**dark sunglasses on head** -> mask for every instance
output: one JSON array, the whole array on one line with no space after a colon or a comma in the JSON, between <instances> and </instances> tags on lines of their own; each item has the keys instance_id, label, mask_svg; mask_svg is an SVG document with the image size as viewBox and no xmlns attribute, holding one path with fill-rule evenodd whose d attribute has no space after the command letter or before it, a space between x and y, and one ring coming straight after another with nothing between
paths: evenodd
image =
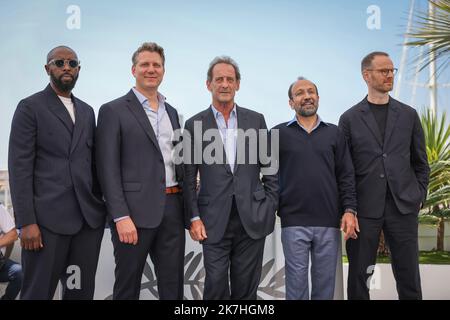
<instances>
[{"instance_id":1,"label":"dark sunglasses on head","mask_svg":"<svg viewBox=\"0 0 450 320\"><path fill-rule=\"evenodd\" d=\"M56 60L54 59L50 61L49 60L48 64L54 64L56 67L61 68L65 65L66 62L68 62L68 64L71 68L75 68L79 66L79 61L75 60L66 60L60 59Z\"/></svg>"}]
</instances>

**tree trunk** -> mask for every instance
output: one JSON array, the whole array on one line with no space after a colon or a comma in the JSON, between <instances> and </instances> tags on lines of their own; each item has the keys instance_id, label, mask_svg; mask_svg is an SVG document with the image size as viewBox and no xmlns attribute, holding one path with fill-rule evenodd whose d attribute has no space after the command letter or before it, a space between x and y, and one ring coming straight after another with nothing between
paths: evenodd
<instances>
[{"instance_id":1,"label":"tree trunk","mask_svg":"<svg viewBox=\"0 0 450 320\"><path fill-rule=\"evenodd\" d=\"M437 231L437 239L436 250L439 251L444 251L444 242L445 226L444 222L445 222L443 217L440 217L439 219Z\"/></svg>"},{"instance_id":2,"label":"tree trunk","mask_svg":"<svg viewBox=\"0 0 450 320\"><path fill-rule=\"evenodd\" d=\"M385 240L384 234L383 231L381 231L377 253L378 256L387 256L390 254L389 249Z\"/></svg>"}]
</instances>

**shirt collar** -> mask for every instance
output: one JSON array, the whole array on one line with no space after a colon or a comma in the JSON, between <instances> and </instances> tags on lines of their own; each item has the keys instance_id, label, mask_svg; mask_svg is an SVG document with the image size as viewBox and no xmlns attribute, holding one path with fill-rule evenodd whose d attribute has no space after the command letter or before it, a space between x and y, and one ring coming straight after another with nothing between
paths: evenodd
<instances>
[{"instance_id":1,"label":"shirt collar","mask_svg":"<svg viewBox=\"0 0 450 320\"><path fill-rule=\"evenodd\" d=\"M149 106L148 101L148 99L134 87L132 89L137 98L141 104L141 105L145 106ZM165 103L166 97L160 93L158 92L157 94L159 107L165 109Z\"/></svg>"},{"instance_id":2,"label":"shirt collar","mask_svg":"<svg viewBox=\"0 0 450 320\"><path fill-rule=\"evenodd\" d=\"M216 119L220 116L223 116L221 112L219 111L211 104L211 108L213 112L214 116ZM234 104L232 111L231 109L230 117L235 117L237 115L236 110L236 104Z\"/></svg>"},{"instance_id":3,"label":"shirt collar","mask_svg":"<svg viewBox=\"0 0 450 320\"><path fill-rule=\"evenodd\" d=\"M318 115L316 116L318 116L316 125L314 127L312 130L312 131L316 129L322 123L328 126L328 123L324 122L320 116ZM296 115L295 115L293 119L288 122L287 125L288 126L292 125L293 123L297 123L299 126L303 128L303 126L299 123L297 118Z\"/></svg>"}]
</instances>

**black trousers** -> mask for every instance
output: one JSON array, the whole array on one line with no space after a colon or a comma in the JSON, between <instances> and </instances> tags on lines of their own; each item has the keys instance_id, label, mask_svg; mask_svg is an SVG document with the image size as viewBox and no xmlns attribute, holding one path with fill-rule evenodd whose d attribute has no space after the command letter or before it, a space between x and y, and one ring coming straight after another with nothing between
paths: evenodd
<instances>
[{"instance_id":1,"label":"black trousers","mask_svg":"<svg viewBox=\"0 0 450 320\"><path fill-rule=\"evenodd\" d=\"M37 252L22 249L23 280L20 298L23 300L48 300L53 299L59 279L62 285L62 299L67 300L92 300L94 295L95 287L95 278L102 239L104 231L104 225L96 229L93 229L85 225L76 235L64 235L56 234L45 228L40 225L40 230L43 243L43 248Z\"/></svg>"},{"instance_id":2,"label":"black trousers","mask_svg":"<svg viewBox=\"0 0 450 320\"><path fill-rule=\"evenodd\" d=\"M347 241L346 246L349 262L348 287L348 299L355 300L366 300L370 299L368 283L369 277L373 274L381 230L383 230L385 237L391 253L392 269L396 282L399 299L403 300L408 299L421 300L422 296L419 270L418 249L418 213L414 213L405 215L399 212L392 197L390 192L387 192L384 216L379 219L371 219L358 217L360 232L356 240L350 239Z\"/></svg>"},{"instance_id":3,"label":"black trousers","mask_svg":"<svg viewBox=\"0 0 450 320\"><path fill-rule=\"evenodd\" d=\"M236 206L234 200L227 228L223 237L219 243L211 244L203 244L204 265L206 274L205 279L205 284L203 296L203 300L256 300L258 286L260 281L265 240L265 237L257 240L250 238L242 225Z\"/></svg>"},{"instance_id":4,"label":"black trousers","mask_svg":"<svg viewBox=\"0 0 450 320\"><path fill-rule=\"evenodd\" d=\"M183 290L184 286L184 263L185 241L184 216L182 201L182 194L168 194L167 196L163 220L157 228L151 229L138 228L138 241L137 245L127 244L120 242L114 221L111 224L111 234L114 247L114 253L116 265L115 272L115 281L113 291L113 300L139 300L143 272L146 262L147 257L149 254L154 266L157 280L158 294L160 300L182 300L184 296ZM151 208L149 208L149 214L151 214Z\"/></svg>"}]
</instances>

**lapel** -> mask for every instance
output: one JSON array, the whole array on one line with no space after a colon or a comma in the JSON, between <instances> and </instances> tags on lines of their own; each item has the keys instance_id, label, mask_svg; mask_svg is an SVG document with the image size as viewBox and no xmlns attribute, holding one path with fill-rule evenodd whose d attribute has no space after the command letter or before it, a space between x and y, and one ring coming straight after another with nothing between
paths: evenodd
<instances>
[{"instance_id":1,"label":"lapel","mask_svg":"<svg viewBox=\"0 0 450 320\"><path fill-rule=\"evenodd\" d=\"M205 110L206 113L203 124L203 126L204 124L202 136L207 129L213 129L217 130L218 133L219 131L219 136L221 135L220 134L214 114L212 109L210 105L207 110ZM223 144L223 140L222 142L221 138L219 142L222 147L224 158L219 160L223 161L223 163L224 167L227 172L228 173L232 174L232 172L229 164L226 163L226 154L225 147Z\"/></svg>"},{"instance_id":2,"label":"lapel","mask_svg":"<svg viewBox=\"0 0 450 320\"><path fill-rule=\"evenodd\" d=\"M376 139L379 145L383 147L383 142L380 131L376 122L375 118L370 110L370 108L366 97L361 103L360 110L362 119L370 130Z\"/></svg>"},{"instance_id":3,"label":"lapel","mask_svg":"<svg viewBox=\"0 0 450 320\"><path fill-rule=\"evenodd\" d=\"M80 138L84 128L84 126L87 121L86 117L86 113L84 109L81 105L81 103L78 103L76 98L72 95L72 100L74 104L75 116L75 121L72 139L70 152L71 154L74 150Z\"/></svg>"},{"instance_id":4,"label":"lapel","mask_svg":"<svg viewBox=\"0 0 450 320\"><path fill-rule=\"evenodd\" d=\"M180 127L179 120L175 111L168 103L165 103L166 109L166 111L169 117L172 127L172 128L174 131L181 128Z\"/></svg>"},{"instance_id":5,"label":"lapel","mask_svg":"<svg viewBox=\"0 0 450 320\"><path fill-rule=\"evenodd\" d=\"M158 151L162 154L159 145L154 131L146 113L144 109L140 103L138 99L131 89L125 97L127 102L127 106L152 143L154 144Z\"/></svg>"},{"instance_id":6,"label":"lapel","mask_svg":"<svg viewBox=\"0 0 450 320\"><path fill-rule=\"evenodd\" d=\"M73 129L74 125L70 116L67 110L62 102L52 88L50 83L44 90L47 100L49 110L62 122L68 131L69 135L72 136Z\"/></svg>"},{"instance_id":7,"label":"lapel","mask_svg":"<svg viewBox=\"0 0 450 320\"><path fill-rule=\"evenodd\" d=\"M167 103L165 103L166 111L167 113L172 126L173 131L180 129L180 124L179 120L178 115L175 109ZM177 182L181 185L182 185L183 175L183 171L182 164L176 164L175 167L175 173ZM178 141L172 141L172 145L175 147L177 144L182 143L182 135ZM181 150L181 154L179 155L183 156L183 150Z\"/></svg>"},{"instance_id":8,"label":"lapel","mask_svg":"<svg viewBox=\"0 0 450 320\"><path fill-rule=\"evenodd\" d=\"M389 97L389 106L386 125L384 141L384 146L386 146L393 131L399 114L398 109L397 101L396 100Z\"/></svg>"},{"instance_id":9,"label":"lapel","mask_svg":"<svg viewBox=\"0 0 450 320\"><path fill-rule=\"evenodd\" d=\"M248 114L244 109L240 107L236 104L237 120L237 125L238 131L237 142L238 144L241 140L244 144L245 142L245 137L241 136L249 129ZM239 147L237 146L236 145L237 150L236 151L235 163L234 168L234 174L236 174L240 166L237 162L237 159ZM244 148L244 152L250 157L250 150L247 150L247 148ZM259 138L258 136L257 141Z\"/></svg>"}]
</instances>

